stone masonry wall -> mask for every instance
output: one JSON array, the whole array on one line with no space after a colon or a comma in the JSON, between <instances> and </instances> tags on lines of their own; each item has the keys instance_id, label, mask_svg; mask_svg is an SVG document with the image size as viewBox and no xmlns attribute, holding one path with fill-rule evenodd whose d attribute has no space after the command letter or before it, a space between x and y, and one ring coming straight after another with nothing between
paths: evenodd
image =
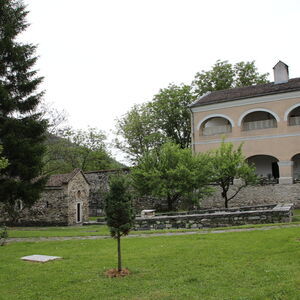
<instances>
[{"instance_id":1,"label":"stone masonry wall","mask_svg":"<svg viewBox=\"0 0 300 300\"><path fill-rule=\"evenodd\" d=\"M31 208L24 208L20 214L19 220L20 224L29 226L34 225L68 225L68 203L67 198L64 193L63 189L45 189L40 198Z\"/></svg>"},{"instance_id":2,"label":"stone masonry wall","mask_svg":"<svg viewBox=\"0 0 300 300\"><path fill-rule=\"evenodd\" d=\"M103 214L104 206L104 195L108 190L108 184L109 176L117 173L126 174L128 173L128 169L122 169L120 170L108 170L96 171L86 172L84 173L86 177L90 184L89 201L89 215L92 216L100 216Z\"/></svg>"},{"instance_id":3,"label":"stone masonry wall","mask_svg":"<svg viewBox=\"0 0 300 300\"><path fill-rule=\"evenodd\" d=\"M85 172L85 175L90 184L89 207L89 216L99 216L103 215L104 205L104 195L108 190L108 186L109 176L120 173L123 174L129 174L129 169L127 168L117 170L109 170L97 171ZM133 206L137 213L144 209L155 209L159 211L166 209L167 205L166 202L160 199L152 197L142 197L138 198L133 198Z\"/></svg>"},{"instance_id":4,"label":"stone masonry wall","mask_svg":"<svg viewBox=\"0 0 300 300\"><path fill-rule=\"evenodd\" d=\"M80 223L89 221L88 220L89 214L89 185L84 178L81 173L77 173L72 179L67 187L68 201L68 225L73 225L78 223L77 220L77 203L80 203L81 207L81 212L82 220Z\"/></svg>"},{"instance_id":5,"label":"stone masonry wall","mask_svg":"<svg viewBox=\"0 0 300 300\"><path fill-rule=\"evenodd\" d=\"M251 224L278 223L287 222L291 222L292 218L292 212L293 204L280 204L278 205L272 205L264 207L254 208L250 208L250 210L222 210L218 211L201 213L167 216L157 216L149 218L145 217L144 218L140 217L135 219L135 230L165 229L192 228L208 228L232 226L238 225Z\"/></svg>"},{"instance_id":6,"label":"stone masonry wall","mask_svg":"<svg viewBox=\"0 0 300 300\"><path fill-rule=\"evenodd\" d=\"M300 208L300 183L285 185L282 184L249 186L241 190L236 197L232 199L229 203L229 207L237 207L259 205L269 204L284 203L293 203L296 208ZM201 208L224 208L224 201L222 198L220 189L216 187L215 189L216 191L213 195L205 198L201 202ZM236 187L232 186L229 192L229 196L231 195Z\"/></svg>"}]
</instances>

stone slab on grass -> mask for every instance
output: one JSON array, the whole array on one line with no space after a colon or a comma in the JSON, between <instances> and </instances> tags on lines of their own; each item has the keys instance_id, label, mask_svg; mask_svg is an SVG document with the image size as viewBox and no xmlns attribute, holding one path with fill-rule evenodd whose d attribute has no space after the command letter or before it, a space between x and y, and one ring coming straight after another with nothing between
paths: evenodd
<instances>
[{"instance_id":1,"label":"stone slab on grass","mask_svg":"<svg viewBox=\"0 0 300 300\"><path fill-rule=\"evenodd\" d=\"M62 257L55 256L39 255L32 255L28 256L25 256L20 259L27 261L36 262L44 263L50 261L56 260L58 259L62 259Z\"/></svg>"}]
</instances>

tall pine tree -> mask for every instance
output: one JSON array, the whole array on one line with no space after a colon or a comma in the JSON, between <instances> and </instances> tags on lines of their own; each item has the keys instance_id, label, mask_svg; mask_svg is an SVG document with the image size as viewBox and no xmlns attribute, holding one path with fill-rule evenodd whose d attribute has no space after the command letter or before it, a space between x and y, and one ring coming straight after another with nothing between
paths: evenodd
<instances>
[{"instance_id":1,"label":"tall pine tree","mask_svg":"<svg viewBox=\"0 0 300 300\"><path fill-rule=\"evenodd\" d=\"M28 13L24 4L21 0L0 0L0 143L3 148L3 156L7 158L9 162L8 166L0 171L0 204L3 203L11 218L16 215L16 202L22 200L24 206L30 206L37 200L44 185L45 179L37 179L40 173L42 166L42 157L45 149L43 144L47 125L45 121L41 121L38 114L35 111L41 99L43 93L37 90L43 78L37 75L37 71L33 69L37 59L35 55L36 46L29 44L20 43L17 39L18 35L24 31L28 26L26 19Z\"/></svg>"}]
</instances>

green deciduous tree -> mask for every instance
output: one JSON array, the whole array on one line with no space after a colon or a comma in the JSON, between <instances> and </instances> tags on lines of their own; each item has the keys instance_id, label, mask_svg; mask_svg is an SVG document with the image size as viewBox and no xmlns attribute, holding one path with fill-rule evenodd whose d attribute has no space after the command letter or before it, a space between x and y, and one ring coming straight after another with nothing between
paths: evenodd
<instances>
[{"instance_id":1,"label":"green deciduous tree","mask_svg":"<svg viewBox=\"0 0 300 300\"><path fill-rule=\"evenodd\" d=\"M139 159L144 153L154 148L158 147L165 142L165 138L162 133L154 119L154 115L149 104L144 104L142 105L136 105L122 117L117 120L117 134L122 138L116 140L116 146L127 154L129 158L135 161Z\"/></svg>"},{"instance_id":2,"label":"green deciduous tree","mask_svg":"<svg viewBox=\"0 0 300 300\"><path fill-rule=\"evenodd\" d=\"M129 184L127 180L124 176L120 175L115 175L110 177L109 186L109 191L106 195L105 200L105 210L107 219L107 223L112 237L117 239L118 245L118 272L121 272L122 268L121 255L121 237L128 234L133 226L135 217L131 202L131 195L128 190L129 188Z\"/></svg>"},{"instance_id":3,"label":"green deciduous tree","mask_svg":"<svg viewBox=\"0 0 300 300\"><path fill-rule=\"evenodd\" d=\"M199 199L204 195L209 193L207 186L210 180L207 159L208 155L193 155L190 149L181 149L179 145L169 143L165 143L160 149L151 151L145 154L139 161L138 165L132 169L131 175L133 180L133 185L140 195L148 195L161 198L167 201L169 211L172 211L177 201L180 200L187 202L190 207L199 204Z\"/></svg>"},{"instance_id":4,"label":"green deciduous tree","mask_svg":"<svg viewBox=\"0 0 300 300\"><path fill-rule=\"evenodd\" d=\"M178 144L182 148L189 148L191 141L191 129L190 112L187 105L191 104L196 98L192 91L191 86L187 85L179 85L171 84L166 88L160 90L158 94L155 95L153 100L150 104L153 114L153 120L155 120L155 124L161 131L165 137L165 138L174 143Z\"/></svg>"},{"instance_id":5,"label":"green deciduous tree","mask_svg":"<svg viewBox=\"0 0 300 300\"><path fill-rule=\"evenodd\" d=\"M188 107L195 99L190 86L188 85L179 85L171 84L166 88L162 89L156 94L151 102L139 106L135 105L130 111L117 121L118 134L122 137L123 143L117 143L117 146L128 154L135 162L147 152L152 149L159 147L167 141L173 142L180 145L181 148L186 148L190 146L191 138L190 134L191 130L190 115Z\"/></svg>"},{"instance_id":6,"label":"green deciduous tree","mask_svg":"<svg viewBox=\"0 0 300 300\"><path fill-rule=\"evenodd\" d=\"M257 181L257 177L255 171L255 167L248 164L242 152L242 144L235 150L232 143L225 143L223 140L220 147L214 151L210 152L209 166L210 164L211 178L212 182L216 184L221 188L222 192L222 196L224 200L225 208L228 208L228 202L234 198L243 188L250 184L255 184ZM239 179L240 182L230 196L228 194L229 189L232 184L234 179Z\"/></svg>"},{"instance_id":7,"label":"green deciduous tree","mask_svg":"<svg viewBox=\"0 0 300 300\"><path fill-rule=\"evenodd\" d=\"M263 74L259 74L255 65L255 61L247 62L239 62L234 65L231 64L227 61L222 61L218 60L212 68L211 70L207 71L202 70L196 74L193 82L194 89L196 94L200 96L208 92L233 88L238 87L267 83L268 82L267 78L269 74L267 73Z\"/></svg>"},{"instance_id":8,"label":"green deciduous tree","mask_svg":"<svg viewBox=\"0 0 300 300\"><path fill-rule=\"evenodd\" d=\"M45 148L43 144L47 125L45 121L40 120L40 115L36 113L36 109L42 97L43 93L38 91L39 84L41 83L42 79L33 68L37 59L35 55L36 46L29 44L24 44L18 41L18 35L24 31L28 26L26 19L27 12L21 0L1 0L0 11L0 140L3 147L3 155L9 160L9 165L0 171L0 202L3 202L8 211L13 211L17 200L22 200L24 205L32 205L39 197L41 191L43 190L45 179L33 180L38 177L42 169L42 159Z\"/></svg>"}]
</instances>

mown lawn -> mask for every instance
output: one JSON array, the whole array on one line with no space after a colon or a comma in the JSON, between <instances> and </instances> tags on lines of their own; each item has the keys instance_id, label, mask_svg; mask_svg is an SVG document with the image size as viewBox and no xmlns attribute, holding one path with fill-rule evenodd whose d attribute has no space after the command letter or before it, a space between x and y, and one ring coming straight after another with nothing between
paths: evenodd
<instances>
[{"instance_id":1,"label":"mown lawn","mask_svg":"<svg viewBox=\"0 0 300 300\"><path fill-rule=\"evenodd\" d=\"M151 299L287 299L300 299L300 228L284 228L265 231L259 231L185 236L134 238L125 238L122 243L123 249L124 266L129 268L132 274L124 278L106 278L102 272L116 266L116 243L113 239L97 240L79 240L58 242L14 243L0 248L0 299L42 299ZM20 257L32 254L41 254L63 256L63 260L41 264L21 261Z\"/></svg>"},{"instance_id":2,"label":"mown lawn","mask_svg":"<svg viewBox=\"0 0 300 300\"><path fill-rule=\"evenodd\" d=\"M295 209L293 212L293 222L300 222L300 209Z\"/></svg>"}]
</instances>

